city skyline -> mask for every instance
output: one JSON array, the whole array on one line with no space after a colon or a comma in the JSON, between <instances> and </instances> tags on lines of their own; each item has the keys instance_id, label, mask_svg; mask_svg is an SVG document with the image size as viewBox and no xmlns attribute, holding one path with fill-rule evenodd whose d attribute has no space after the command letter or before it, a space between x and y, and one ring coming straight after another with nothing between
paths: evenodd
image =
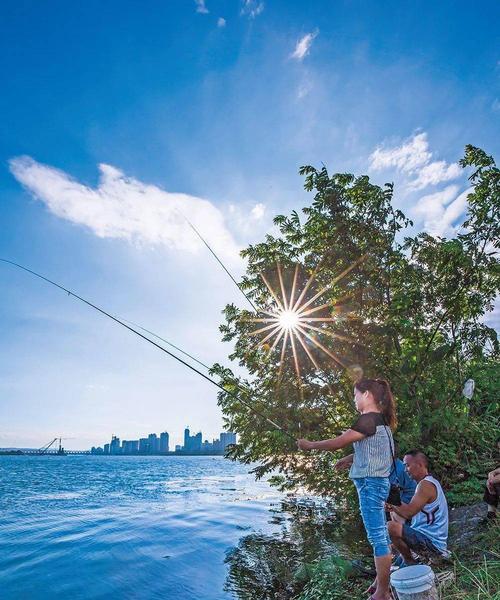
<instances>
[{"instance_id":1,"label":"city skyline","mask_svg":"<svg viewBox=\"0 0 500 600\"><path fill-rule=\"evenodd\" d=\"M172 453L215 454L223 454L228 446L236 443L236 434L232 432L221 432L218 439L214 438L211 443L207 440L203 441L201 430L192 436L189 427L186 427L184 431L184 445L176 444L173 450L169 444L169 433L165 430L158 435L155 433L149 433L147 437L140 438L135 440L126 440L112 434L110 443L106 443L102 446L93 446L90 450L91 454L116 455L152 455Z\"/></svg>"}]
</instances>

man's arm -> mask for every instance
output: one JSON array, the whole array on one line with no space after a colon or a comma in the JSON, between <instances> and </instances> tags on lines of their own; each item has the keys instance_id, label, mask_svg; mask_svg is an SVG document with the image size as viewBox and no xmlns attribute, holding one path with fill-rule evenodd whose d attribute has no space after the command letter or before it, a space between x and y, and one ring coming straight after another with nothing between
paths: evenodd
<instances>
[{"instance_id":1,"label":"man's arm","mask_svg":"<svg viewBox=\"0 0 500 600\"><path fill-rule=\"evenodd\" d=\"M298 440L298 445L300 449L305 450L313 450L313 449L329 451L335 451L355 442L365 438L365 435L354 430L350 429L333 439L331 439L313 442L303 439Z\"/></svg>"},{"instance_id":2,"label":"man's arm","mask_svg":"<svg viewBox=\"0 0 500 600\"><path fill-rule=\"evenodd\" d=\"M386 506L389 511L393 511L400 516L406 519L410 519L414 516L427 504L435 500L437 493L435 486L428 481L423 480L418 484L414 495L410 503L407 504L403 503L399 506L396 506L387 504Z\"/></svg>"}]
</instances>

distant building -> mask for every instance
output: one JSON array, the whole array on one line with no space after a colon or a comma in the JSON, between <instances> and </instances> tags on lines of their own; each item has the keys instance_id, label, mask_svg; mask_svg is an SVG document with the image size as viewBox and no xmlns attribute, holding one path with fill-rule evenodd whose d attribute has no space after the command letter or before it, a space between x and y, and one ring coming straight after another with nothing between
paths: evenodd
<instances>
[{"instance_id":1,"label":"distant building","mask_svg":"<svg viewBox=\"0 0 500 600\"><path fill-rule=\"evenodd\" d=\"M112 439L110 445L110 454L115 455L120 454L121 452L120 444L120 440L121 439L116 436L112 436Z\"/></svg>"},{"instance_id":2,"label":"distant building","mask_svg":"<svg viewBox=\"0 0 500 600\"><path fill-rule=\"evenodd\" d=\"M160 433L159 450L161 453L165 453L169 451L169 435L167 431Z\"/></svg>"},{"instance_id":3,"label":"distant building","mask_svg":"<svg viewBox=\"0 0 500 600\"><path fill-rule=\"evenodd\" d=\"M149 452L149 443L148 438L140 438L139 443L139 453L142 454L148 454Z\"/></svg>"},{"instance_id":4,"label":"distant building","mask_svg":"<svg viewBox=\"0 0 500 600\"><path fill-rule=\"evenodd\" d=\"M149 445L149 453L151 454L155 454L159 452L159 444L160 440L159 439L155 433L151 433L148 437Z\"/></svg>"},{"instance_id":5,"label":"distant building","mask_svg":"<svg viewBox=\"0 0 500 600\"><path fill-rule=\"evenodd\" d=\"M110 453L110 444L108 443L109 444L104 444L104 446L103 453L107 455L111 454Z\"/></svg>"},{"instance_id":6,"label":"distant building","mask_svg":"<svg viewBox=\"0 0 500 600\"><path fill-rule=\"evenodd\" d=\"M125 439L122 443L122 453L127 455L134 454L138 454L139 450L139 441L137 440L133 440L125 441Z\"/></svg>"},{"instance_id":7,"label":"distant building","mask_svg":"<svg viewBox=\"0 0 500 600\"><path fill-rule=\"evenodd\" d=\"M232 432L222 432L220 435L220 441L223 453L224 452L225 452L228 446L236 444L236 434Z\"/></svg>"},{"instance_id":8,"label":"distant building","mask_svg":"<svg viewBox=\"0 0 500 600\"><path fill-rule=\"evenodd\" d=\"M175 452L180 452L182 450L182 446L180 445L176 445L175 448Z\"/></svg>"},{"instance_id":9,"label":"distant building","mask_svg":"<svg viewBox=\"0 0 500 600\"><path fill-rule=\"evenodd\" d=\"M104 454L104 451L102 447L94 447L94 445L91 449L90 453L93 454L100 455ZM107 445L108 447L108 453L109 451L109 445Z\"/></svg>"},{"instance_id":10,"label":"distant building","mask_svg":"<svg viewBox=\"0 0 500 600\"><path fill-rule=\"evenodd\" d=\"M184 432L184 446L183 448L184 452L194 453L201 452L202 448L202 433L200 432L191 437L189 428L186 428Z\"/></svg>"}]
</instances>

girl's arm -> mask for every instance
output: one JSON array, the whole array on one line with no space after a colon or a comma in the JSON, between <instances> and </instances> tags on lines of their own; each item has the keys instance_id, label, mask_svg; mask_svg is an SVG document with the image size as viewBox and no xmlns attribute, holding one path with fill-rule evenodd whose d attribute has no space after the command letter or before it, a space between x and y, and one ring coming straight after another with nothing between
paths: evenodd
<instances>
[{"instance_id":1,"label":"girl's arm","mask_svg":"<svg viewBox=\"0 0 500 600\"><path fill-rule=\"evenodd\" d=\"M324 440L315 442L309 441L305 439L298 439L298 446L300 450L312 450L314 449L328 451L335 451L367 437L365 435L354 430L350 429L333 439Z\"/></svg>"}]
</instances>

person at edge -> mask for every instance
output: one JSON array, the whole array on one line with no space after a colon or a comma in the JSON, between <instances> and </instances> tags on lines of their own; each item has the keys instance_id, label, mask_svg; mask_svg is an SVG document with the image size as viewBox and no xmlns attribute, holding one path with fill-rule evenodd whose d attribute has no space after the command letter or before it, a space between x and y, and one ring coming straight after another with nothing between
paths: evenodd
<instances>
[{"instance_id":1,"label":"person at edge","mask_svg":"<svg viewBox=\"0 0 500 600\"><path fill-rule=\"evenodd\" d=\"M389 586L390 571L392 558L384 508L390 487L389 480L393 459L394 444L391 431L396 427L396 413L394 400L388 381L363 378L354 385L354 400L356 408L360 415L350 429L333 439L313 442L303 439L298 440L298 447L303 450L316 450L335 451L353 443L354 454L339 460L335 467L340 469L351 463L350 476L354 483L358 494L361 514L369 542L373 548L377 579L377 583L371 598L375 600L387 600L391 598Z\"/></svg>"},{"instance_id":2,"label":"person at edge","mask_svg":"<svg viewBox=\"0 0 500 600\"><path fill-rule=\"evenodd\" d=\"M403 502L400 506L386 505L387 509L394 512L404 519L411 519L411 525L394 521L389 522L388 526L390 538L396 548L400 553L403 560L399 562L399 566L405 566L417 563L411 551L423 557L447 556L448 520L448 507L445 495L439 482L429 474L429 461L425 453L419 450L410 450L404 457L404 463L409 474L417 483L416 491L411 501L407 504Z\"/></svg>"}]
</instances>

